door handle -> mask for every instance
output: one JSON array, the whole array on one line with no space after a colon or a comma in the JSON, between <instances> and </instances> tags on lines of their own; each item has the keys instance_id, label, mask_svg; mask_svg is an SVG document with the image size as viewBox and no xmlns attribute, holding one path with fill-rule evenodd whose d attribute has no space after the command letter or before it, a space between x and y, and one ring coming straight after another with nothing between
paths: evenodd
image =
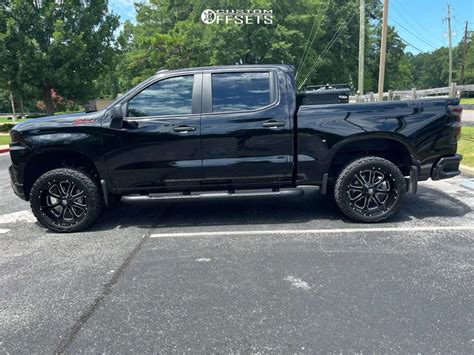
<instances>
[{"instance_id":1,"label":"door handle","mask_svg":"<svg viewBox=\"0 0 474 355\"><path fill-rule=\"evenodd\" d=\"M182 133L186 133L190 131L194 131L196 130L195 127L189 126L178 126L173 128L173 130L176 132Z\"/></svg>"},{"instance_id":2,"label":"door handle","mask_svg":"<svg viewBox=\"0 0 474 355\"><path fill-rule=\"evenodd\" d=\"M273 121L269 121L262 123L262 126L266 128L274 128L281 127L285 126L285 122L283 121L277 121L271 120Z\"/></svg>"}]
</instances>

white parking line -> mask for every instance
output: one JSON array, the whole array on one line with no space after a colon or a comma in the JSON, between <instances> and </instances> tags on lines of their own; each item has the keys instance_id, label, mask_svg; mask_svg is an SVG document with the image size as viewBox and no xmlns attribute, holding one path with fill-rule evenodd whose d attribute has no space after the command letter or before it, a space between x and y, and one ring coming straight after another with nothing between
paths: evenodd
<instances>
[{"instance_id":1,"label":"white parking line","mask_svg":"<svg viewBox=\"0 0 474 355\"><path fill-rule=\"evenodd\" d=\"M258 230L236 231L223 231L201 232L188 232L166 233L151 234L150 238L163 238L186 237L228 236L253 235L276 235L311 234L329 234L352 233L395 232L425 232L448 231L474 231L474 225L467 225L463 226L433 226L411 227L384 227L362 228L322 229L278 230Z\"/></svg>"},{"instance_id":2,"label":"white parking line","mask_svg":"<svg viewBox=\"0 0 474 355\"><path fill-rule=\"evenodd\" d=\"M28 210L24 210L22 211L0 215L0 224L6 224L19 222L23 222L32 223L36 222L36 219L32 212Z\"/></svg>"},{"instance_id":3,"label":"white parking line","mask_svg":"<svg viewBox=\"0 0 474 355\"><path fill-rule=\"evenodd\" d=\"M4 234L9 232L11 230L9 229L0 229L0 234Z\"/></svg>"}]
</instances>

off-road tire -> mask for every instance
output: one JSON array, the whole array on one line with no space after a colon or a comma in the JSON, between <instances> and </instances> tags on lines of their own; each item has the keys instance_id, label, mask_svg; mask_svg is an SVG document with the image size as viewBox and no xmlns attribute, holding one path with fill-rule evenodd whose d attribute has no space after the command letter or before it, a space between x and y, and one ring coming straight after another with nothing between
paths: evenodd
<instances>
[{"instance_id":1,"label":"off-road tire","mask_svg":"<svg viewBox=\"0 0 474 355\"><path fill-rule=\"evenodd\" d=\"M388 160L378 157L370 156L355 160L350 163L342 170L337 178L334 190L335 201L340 210L348 217L354 221L367 223L372 222L380 222L394 215L400 208L406 189L404 178L403 174L397 166Z\"/></svg>"},{"instance_id":2,"label":"off-road tire","mask_svg":"<svg viewBox=\"0 0 474 355\"><path fill-rule=\"evenodd\" d=\"M103 202L100 185L85 171L68 168L59 168L47 172L40 176L34 183L30 192L30 204L33 212L38 221L44 226L52 231L65 233L76 232L83 230L92 224L97 218L102 210ZM62 213L70 218L67 221L61 217ZM70 194L64 193L64 190L71 188ZM56 199L55 195L62 195ZM56 214L61 215L56 218ZM80 214L80 218L75 216ZM66 207L63 207L63 202Z\"/></svg>"}]
</instances>

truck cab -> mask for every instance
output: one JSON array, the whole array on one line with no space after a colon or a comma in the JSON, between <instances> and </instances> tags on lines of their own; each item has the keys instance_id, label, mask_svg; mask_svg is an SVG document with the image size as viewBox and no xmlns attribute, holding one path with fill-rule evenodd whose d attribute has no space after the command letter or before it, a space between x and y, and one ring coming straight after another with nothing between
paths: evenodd
<instances>
[{"instance_id":1,"label":"truck cab","mask_svg":"<svg viewBox=\"0 0 474 355\"><path fill-rule=\"evenodd\" d=\"M160 73L156 77L133 90L116 103L121 110L116 123L106 118L102 124L104 157L114 188L123 191L150 189L157 191L185 188L200 189L209 189L224 185L240 186L287 185L291 183L293 170L293 131L294 97L289 97L287 75L284 71L272 66L244 67L226 67L202 68Z\"/></svg>"}]
</instances>

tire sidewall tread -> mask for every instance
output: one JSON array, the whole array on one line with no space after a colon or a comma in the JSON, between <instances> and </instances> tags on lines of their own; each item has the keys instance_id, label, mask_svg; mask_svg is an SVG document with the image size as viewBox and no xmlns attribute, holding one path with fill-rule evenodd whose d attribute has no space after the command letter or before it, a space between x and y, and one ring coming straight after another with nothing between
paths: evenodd
<instances>
[{"instance_id":1,"label":"tire sidewall tread","mask_svg":"<svg viewBox=\"0 0 474 355\"><path fill-rule=\"evenodd\" d=\"M38 178L33 185L30 192L30 205L33 213L41 225L55 232L67 233L76 232L86 229L89 226L97 219L101 212L103 203L100 186L97 183L89 174L81 170L69 168L58 168L45 173ZM71 179L83 189L87 197L87 214L79 223L69 226L60 226L50 222L49 218L43 216L40 207L39 197L45 185L50 181L59 178L64 178Z\"/></svg>"},{"instance_id":2,"label":"tire sidewall tread","mask_svg":"<svg viewBox=\"0 0 474 355\"><path fill-rule=\"evenodd\" d=\"M354 221L364 223L380 222L385 220L397 213L401 206L404 195L406 191L403 174L397 166L391 162L383 158L375 156L367 156L369 157L360 158L349 163L341 172L337 178L334 190L334 195L336 203L342 213ZM388 211L378 216L364 216L356 212L348 205L346 197L346 189L345 187L353 177L354 173L358 170L375 165L382 165L384 169L390 170L396 182L398 194L397 196L397 200L392 208Z\"/></svg>"}]
</instances>

